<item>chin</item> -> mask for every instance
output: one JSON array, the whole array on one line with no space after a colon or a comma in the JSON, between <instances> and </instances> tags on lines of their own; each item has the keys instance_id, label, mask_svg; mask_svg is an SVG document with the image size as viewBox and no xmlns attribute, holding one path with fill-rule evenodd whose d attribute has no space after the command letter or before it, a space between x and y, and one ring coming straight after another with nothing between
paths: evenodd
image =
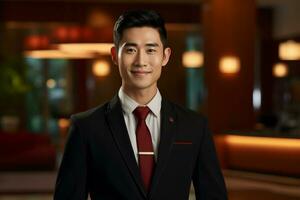
<instances>
[{"instance_id":1,"label":"chin","mask_svg":"<svg viewBox=\"0 0 300 200\"><path fill-rule=\"evenodd\" d=\"M147 89L152 87L152 84L147 83L141 84L142 83L138 84L133 84L132 87L133 88L140 90Z\"/></svg>"},{"instance_id":2,"label":"chin","mask_svg":"<svg viewBox=\"0 0 300 200\"><path fill-rule=\"evenodd\" d=\"M151 87L147 85L137 85L139 86L135 86L133 87L139 90L141 90L146 89Z\"/></svg>"}]
</instances>

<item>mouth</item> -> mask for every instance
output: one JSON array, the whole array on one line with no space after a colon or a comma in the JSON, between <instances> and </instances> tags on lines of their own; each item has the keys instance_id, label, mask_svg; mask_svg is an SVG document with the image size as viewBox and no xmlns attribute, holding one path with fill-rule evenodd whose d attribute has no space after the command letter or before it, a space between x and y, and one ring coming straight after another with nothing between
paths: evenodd
<instances>
[{"instance_id":1,"label":"mouth","mask_svg":"<svg viewBox=\"0 0 300 200\"><path fill-rule=\"evenodd\" d=\"M151 71L137 70L132 70L130 71L133 75L140 76L146 75L151 73Z\"/></svg>"}]
</instances>

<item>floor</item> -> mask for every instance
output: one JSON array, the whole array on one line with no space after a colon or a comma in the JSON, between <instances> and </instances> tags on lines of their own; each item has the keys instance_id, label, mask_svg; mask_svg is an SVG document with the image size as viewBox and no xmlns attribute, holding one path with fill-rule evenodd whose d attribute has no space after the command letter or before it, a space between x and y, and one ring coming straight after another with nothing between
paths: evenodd
<instances>
[{"instance_id":1,"label":"floor","mask_svg":"<svg viewBox=\"0 0 300 200\"><path fill-rule=\"evenodd\" d=\"M283 177L260 174L245 172L226 170L224 173L226 183L228 190L229 200L300 200L300 179L289 177ZM53 187L55 182L56 172L4 172L0 173L0 200L52 200ZM196 200L193 194L193 190L191 190L190 200Z\"/></svg>"}]
</instances>

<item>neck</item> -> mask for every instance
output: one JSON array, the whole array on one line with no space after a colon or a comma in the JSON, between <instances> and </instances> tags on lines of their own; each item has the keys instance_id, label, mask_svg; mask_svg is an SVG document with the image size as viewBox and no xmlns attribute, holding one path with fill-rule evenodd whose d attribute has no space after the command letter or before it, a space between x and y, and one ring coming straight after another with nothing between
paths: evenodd
<instances>
[{"instance_id":1,"label":"neck","mask_svg":"<svg viewBox=\"0 0 300 200\"><path fill-rule=\"evenodd\" d=\"M135 100L135 101L141 105L145 105L149 103L156 94L157 90L157 87L150 88L137 90L132 90L123 86L122 87L123 91L130 97Z\"/></svg>"}]
</instances>

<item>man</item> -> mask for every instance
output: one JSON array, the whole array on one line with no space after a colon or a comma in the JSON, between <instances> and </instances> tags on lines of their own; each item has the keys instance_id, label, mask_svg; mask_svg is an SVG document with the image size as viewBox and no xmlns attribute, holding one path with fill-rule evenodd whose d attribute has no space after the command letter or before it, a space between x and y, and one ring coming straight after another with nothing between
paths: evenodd
<instances>
[{"instance_id":1,"label":"man","mask_svg":"<svg viewBox=\"0 0 300 200\"><path fill-rule=\"evenodd\" d=\"M211 135L208 130L206 120L201 116L168 101L162 97L157 87L157 81L161 74L162 67L167 64L172 50L167 45L167 36L163 20L155 11L129 11L120 16L114 27L114 46L111 51L113 61L118 66L122 81L122 85L117 95L108 103L83 113L72 116L72 125L57 179L54 200L86 200L89 193L91 199L98 200L184 200L188 200L191 181L193 180L197 200L220 200L227 199L224 181L218 163Z\"/></svg>"}]
</instances>

